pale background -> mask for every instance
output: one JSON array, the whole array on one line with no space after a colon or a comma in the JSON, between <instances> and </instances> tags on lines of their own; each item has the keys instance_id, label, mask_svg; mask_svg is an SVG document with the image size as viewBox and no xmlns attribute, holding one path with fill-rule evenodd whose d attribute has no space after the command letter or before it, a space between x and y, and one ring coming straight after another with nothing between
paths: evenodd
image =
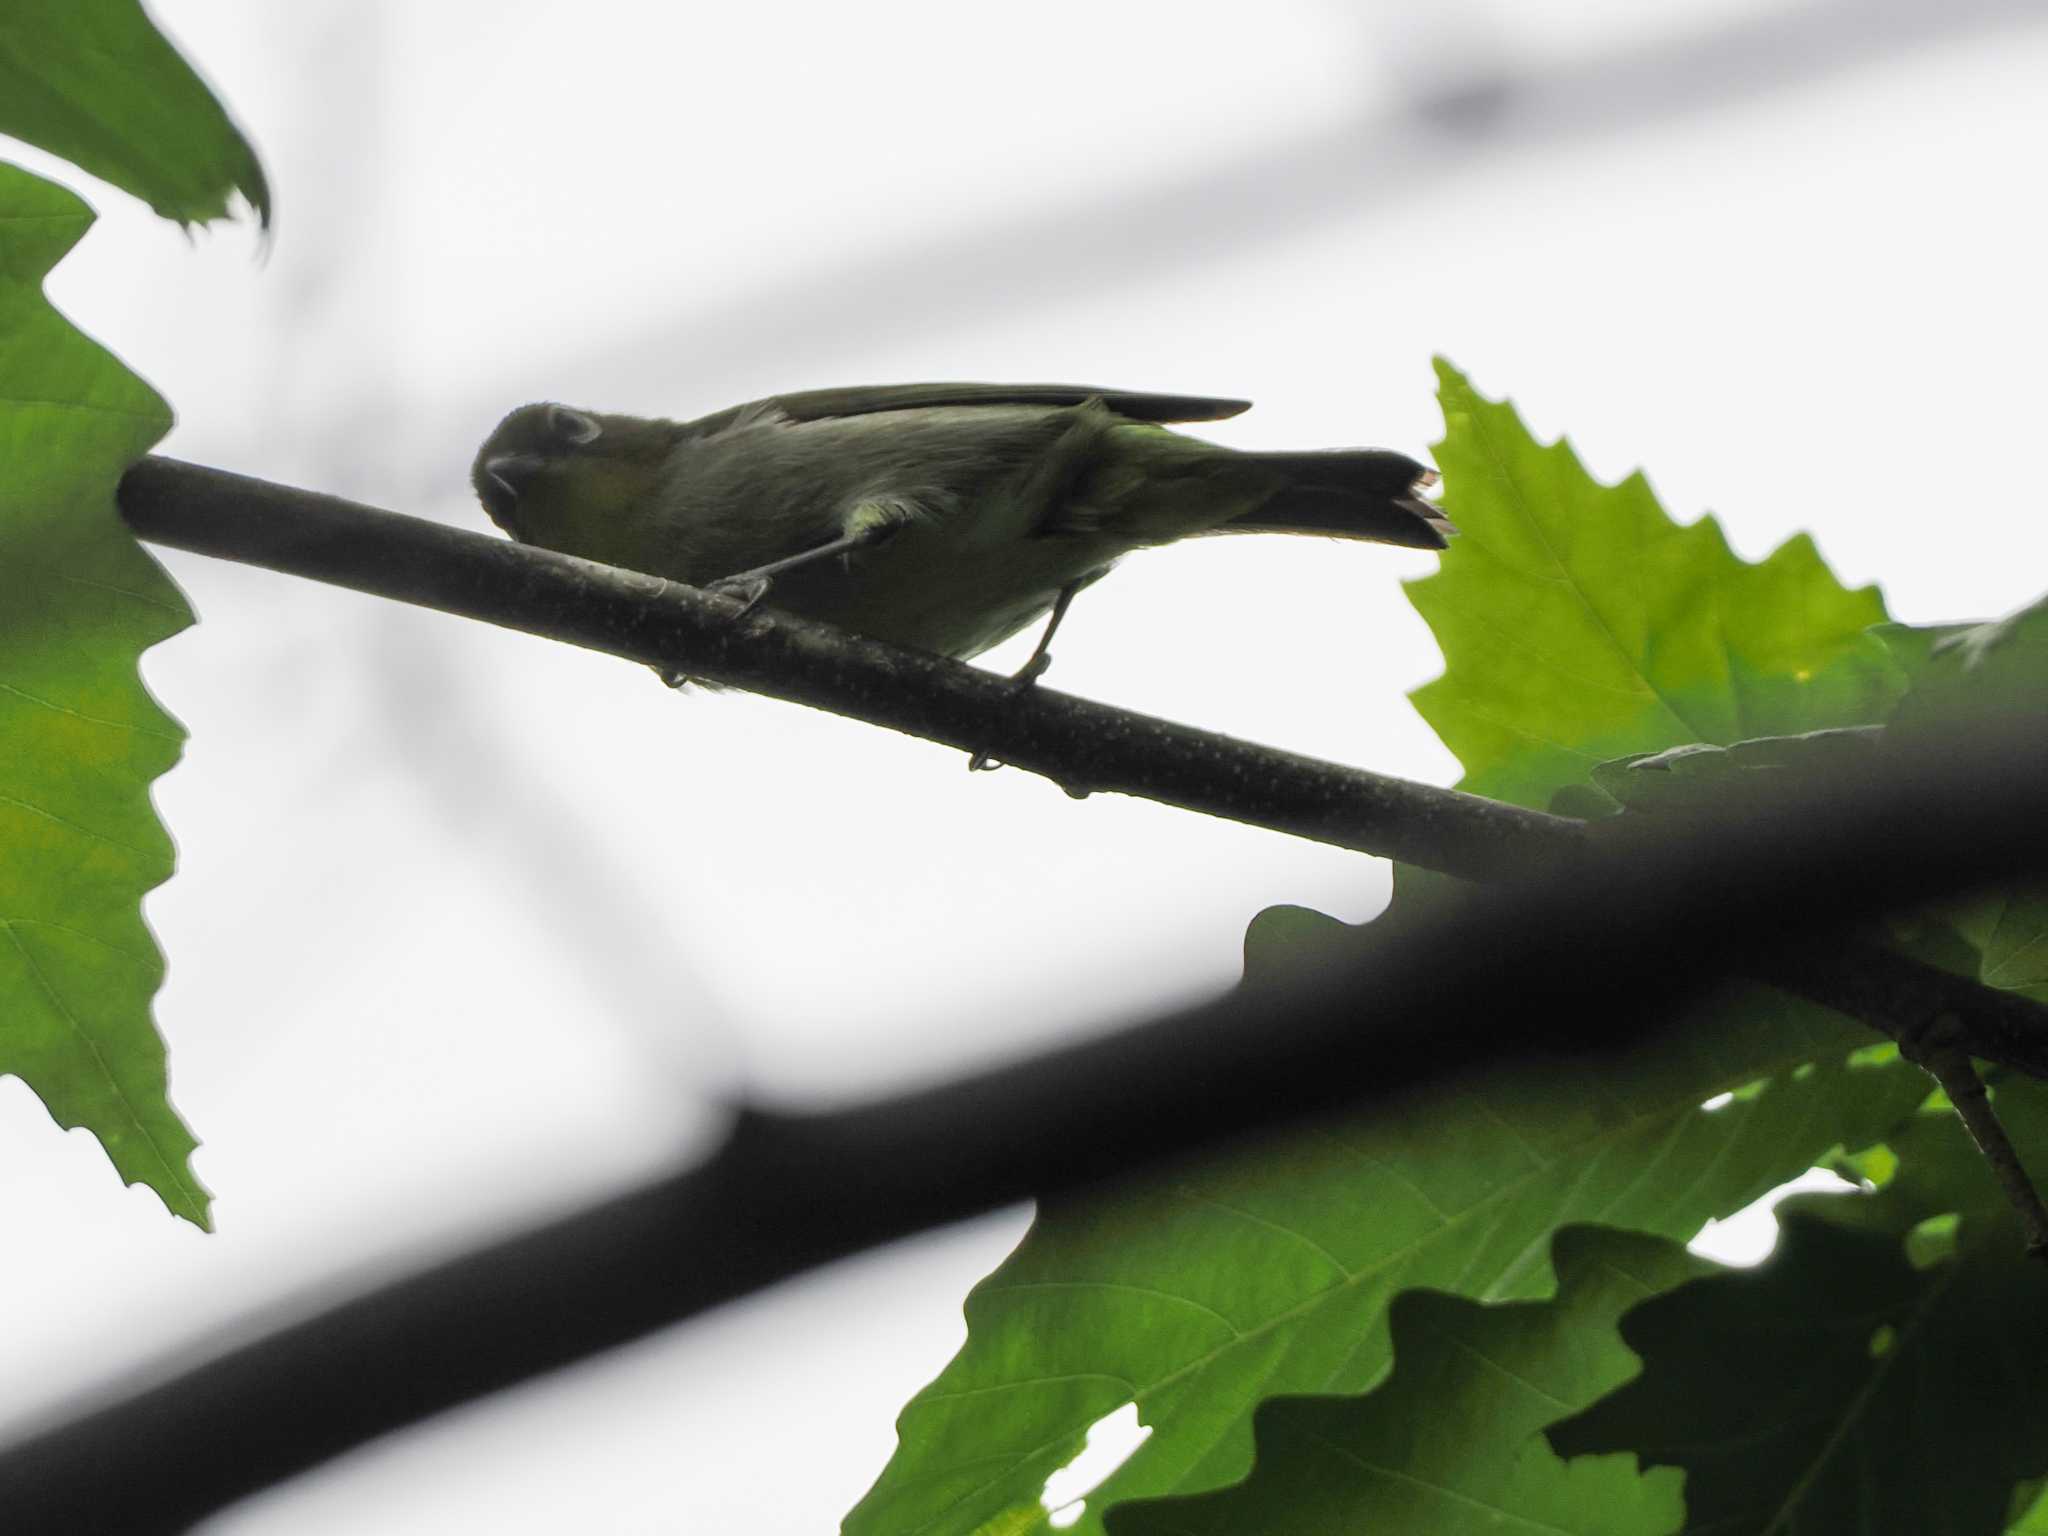
<instances>
[{"instance_id":1,"label":"pale background","mask_svg":"<svg viewBox=\"0 0 2048 1536\"><path fill-rule=\"evenodd\" d=\"M917 378L1051 379L1252 396L1259 409L1213 434L1246 445L1426 447L1439 431L1428 359L1441 351L1613 478L1641 463L1681 518L1713 508L1748 558L1807 528L1849 582L1882 580L1896 615L1919 622L1996 614L2043 592L2041 168L2048 158L2048 13L2028 3L1316 3L688 5L163 0L152 8L254 136L278 193L269 259L244 226L185 238L122 195L59 169L103 214L51 292L176 405L175 454L478 527L467 461L502 411L530 398L685 416L784 387ZM965 770L959 754L747 696L673 698L631 665L247 568L167 556L205 622L147 658L147 677L194 738L157 797L181 848L180 874L146 905L172 964L158 1012L220 1230L207 1238L115 1181L96 1143L58 1132L19 1081L0 1082L0 1188L13 1232L0 1289L0 1428L21 1425L259 1306L291 1308L339 1274L359 1281L665 1167L716 1133L715 1097L736 1087L797 1105L842 1100L992 1062L1227 986L1249 915L1282 900L1360 920L1385 900L1384 864L1169 809ZM897 1410L960 1343L959 1299L1023 1229L1013 1211L846 1265L361 1453L210 1523L211 1533L829 1530L884 1464ZM1456 769L1403 699L1439 662L1397 587L1427 555L1268 539L1146 554L1079 602L1059 644L1053 686L1293 749L1447 783Z\"/></svg>"}]
</instances>

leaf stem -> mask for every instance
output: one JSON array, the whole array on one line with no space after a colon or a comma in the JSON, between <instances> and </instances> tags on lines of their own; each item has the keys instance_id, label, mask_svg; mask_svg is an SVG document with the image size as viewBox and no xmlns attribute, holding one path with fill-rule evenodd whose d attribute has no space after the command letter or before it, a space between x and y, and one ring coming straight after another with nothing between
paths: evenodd
<instances>
[{"instance_id":1,"label":"leaf stem","mask_svg":"<svg viewBox=\"0 0 2048 1536\"><path fill-rule=\"evenodd\" d=\"M2048 1211L1997 1116L1984 1083L1969 1052L1953 1043L1959 1029L1958 1016L1944 1011L1929 1018L1923 1031L1899 1037L1901 1055L1923 1068L1942 1089L1993 1172L2026 1237L2026 1252L2033 1258L2048 1260Z\"/></svg>"}]
</instances>

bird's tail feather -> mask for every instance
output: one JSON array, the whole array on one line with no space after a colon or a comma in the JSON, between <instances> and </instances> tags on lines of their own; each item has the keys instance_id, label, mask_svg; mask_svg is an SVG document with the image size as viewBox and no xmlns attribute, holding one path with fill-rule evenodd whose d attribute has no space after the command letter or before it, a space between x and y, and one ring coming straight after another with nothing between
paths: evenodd
<instances>
[{"instance_id":1,"label":"bird's tail feather","mask_svg":"<svg viewBox=\"0 0 2048 1536\"><path fill-rule=\"evenodd\" d=\"M1213 532L1279 532L1331 536L1428 549L1444 549L1455 527L1422 493L1437 480L1435 472L1401 454L1378 450L1333 450L1302 452L1253 452L1241 456L1286 478L1283 487L1254 510L1215 527Z\"/></svg>"}]
</instances>

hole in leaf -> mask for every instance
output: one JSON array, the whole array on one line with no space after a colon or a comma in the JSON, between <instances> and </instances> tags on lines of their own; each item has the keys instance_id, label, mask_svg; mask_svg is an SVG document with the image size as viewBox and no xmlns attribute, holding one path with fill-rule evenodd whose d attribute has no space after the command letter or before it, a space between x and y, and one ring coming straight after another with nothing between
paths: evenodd
<instances>
[{"instance_id":1,"label":"hole in leaf","mask_svg":"<svg viewBox=\"0 0 2048 1536\"><path fill-rule=\"evenodd\" d=\"M1687 1246L1693 1254L1733 1267L1752 1267L1762 1262L1776 1246L1779 1228L1773 1213L1775 1206L1790 1195L1809 1192L1862 1193L1859 1186L1826 1169L1815 1168L1775 1188L1725 1219L1709 1220Z\"/></svg>"},{"instance_id":2,"label":"hole in leaf","mask_svg":"<svg viewBox=\"0 0 2048 1536\"><path fill-rule=\"evenodd\" d=\"M1867 1193L1884 1187L1896 1174L1899 1164L1897 1156L1888 1145L1880 1142L1853 1153L1845 1153L1833 1160L1832 1165L1846 1176L1859 1181Z\"/></svg>"},{"instance_id":3,"label":"hole in leaf","mask_svg":"<svg viewBox=\"0 0 2048 1536\"><path fill-rule=\"evenodd\" d=\"M1796 1081L1804 1081L1813 1076L1818 1069L1816 1064L1811 1061L1799 1064L1791 1074L1791 1080Z\"/></svg>"},{"instance_id":4,"label":"hole in leaf","mask_svg":"<svg viewBox=\"0 0 2048 1536\"><path fill-rule=\"evenodd\" d=\"M1734 1102L1748 1103L1762 1095L1771 1084L1768 1078L1754 1080L1740 1085L1732 1090L1714 1095L1700 1105L1701 1110L1712 1113Z\"/></svg>"},{"instance_id":5,"label":"hole in leaf","mask_svg":"<svg viewBox=\"0 0 2048 1536\"><path fill-rule=\"evenodd\" d=\"M1089 1426L1084 1447L1071 1461L1048 1476L1039 1502L1048 1511L1047 1524L1054 1529L1065 1529L1078 1521L1085 1510L1085 1498L1111 1476L1152 1433L1151 1427L1139 1424L1136 1403L1127 1403Z\"/></svg>"},{"instance_id":6,"label":"hole in leaf","mask_svg":"<svg viewBox=\"0 0 2048 1536\"><path fill-rule=\"evenodd\" d=\"M1896 1043L1887 1041L1857 1049L1848 1056L1848 1063L1851 1068L1866 1068L1886 1066L1899 1059L1899 1052Z\"/></svg>"},{"instance_id":7,"label":"hole in leaf","mask_svg":"<svg viewBox=\"0 0 2048 1536\"><path fill-rule=\"evenodd\" d=\"M1876 1359L1881 1358L1890 1352L1897 1339L1896 1329L1892 1325L1884 1324L1874 1330L1868 1342L1868 1352L1871 1358Z\"/></svg>"},{"instance_id":8,"label":"hole in leaf","mask_svg":"<svg viewBox=\"0 0 2048 1536\"><path fill-rule=\"evenodd\" d=\"M1905 1255L1914 1269L1924 1271L1953 1258L1957 1253L1960 1213L1951 1212L1924 1219L1907 1232L1904 1239Z\"/></svg>"}]
</instances>

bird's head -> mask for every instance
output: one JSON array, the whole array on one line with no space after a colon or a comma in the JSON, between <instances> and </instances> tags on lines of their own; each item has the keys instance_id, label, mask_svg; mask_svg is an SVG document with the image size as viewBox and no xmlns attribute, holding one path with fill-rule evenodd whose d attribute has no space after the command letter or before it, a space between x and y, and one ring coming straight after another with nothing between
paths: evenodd
<instances>
[{"instance_id":1,"label":"bird's head","mask_svg":"<svg viewBox=\"0 0 2048 1536\"><path fill-rule=\"evenodd\" d=\"M650 493L679 432L673 423L621 415L591 413L549 402L524 405L505 416L479 449L472 466L471 481L486 512L507 533L520 540L563 548L565 527L630 506Z\"/></svg>"}]
</instances>

